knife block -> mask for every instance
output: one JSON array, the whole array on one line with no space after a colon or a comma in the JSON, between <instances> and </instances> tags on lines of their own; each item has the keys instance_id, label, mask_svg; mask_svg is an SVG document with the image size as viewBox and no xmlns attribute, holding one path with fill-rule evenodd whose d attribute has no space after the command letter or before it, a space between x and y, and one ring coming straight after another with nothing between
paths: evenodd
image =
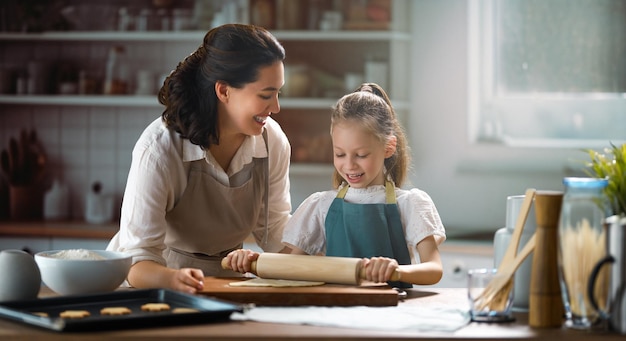
<instances>
[{"instance_id":1,"label":"knife block","mask_svg":"<svg viewBox=\"0 0 626 341\"><path fill-rule=\"evenodd\" d=\"M39 184L33 184L24 186L9 185L9 218L12 220L37 220L42 219L43 213L43 190Z\"/></svg>"}]
</instances>

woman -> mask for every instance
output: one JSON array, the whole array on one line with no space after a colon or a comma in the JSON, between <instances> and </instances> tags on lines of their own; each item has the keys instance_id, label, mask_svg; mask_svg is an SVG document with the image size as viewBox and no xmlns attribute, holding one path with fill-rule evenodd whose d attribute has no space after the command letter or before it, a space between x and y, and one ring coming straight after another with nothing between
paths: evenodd
<instances>
[{"instance_id":1,"label":"woman","mask_svg":"<svg viewBox=\"0 0 626 341\"><path fill-rule=\"evenodd\" d=\"M165 106L162 116L147 127L135 145L121 212L120 229L107 248L133 255L133 263L127 279L130 285L139 288L160 287L193 293L203 289L203 276L232 276L237 274L220 268L220 260L231 251L242 247L244 239L252 233L260 247L266 251L277 252L282 249L281 239L284 226L290 215L291 209L288 172L290 155L290 145L283 131L270 116L280 110L278 95L284 81L284 48L266 29L250 25L228 24L210 30L199 48L179 64L166 80L159 93L159 102Z\"/></svg>"}]
</instances>

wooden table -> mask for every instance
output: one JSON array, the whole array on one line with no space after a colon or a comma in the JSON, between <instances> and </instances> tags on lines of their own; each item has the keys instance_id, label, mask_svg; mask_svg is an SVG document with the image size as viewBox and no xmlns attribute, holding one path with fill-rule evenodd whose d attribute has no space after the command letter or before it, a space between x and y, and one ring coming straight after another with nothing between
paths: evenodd
<instances>
[{"instance_id":1,"label":"wooden table","mask_svg":"<svg viewBox=\"0 0 626 341\"><path fill-rule=\"evenodd\" d=\"M179 340L199 338L215 340L296 340L300 341L317 340L410 340L489 340L518 338L540 340L624 340L625 336L614 333L588 332L572 330L566 328L544 329L535 329L528 327L527 313L515 313L516 321L511 323L496 324L472 323L454 333L434 332L425 333L393 332L386 331L267 323L234 321L219 323L173 327L160 327L132 330L122 330L86 333L59 333L41 329L7 320L0 319L0 340L6 340L115 340L139 339L150 340ZM417 305L427 307L444 306L466 308L466 289L441 289L424 287L407 290L408 298L399 305ZM47 291L42 291L41 297L51 295Z\"/></svg>"}]
</instances>

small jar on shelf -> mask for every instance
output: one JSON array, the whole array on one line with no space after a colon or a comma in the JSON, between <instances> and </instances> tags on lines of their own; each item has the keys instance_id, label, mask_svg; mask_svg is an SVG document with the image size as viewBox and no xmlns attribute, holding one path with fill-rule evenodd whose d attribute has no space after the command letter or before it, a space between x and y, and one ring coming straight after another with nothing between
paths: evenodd
<instances>
[{"instance_id":1,"label":"small jar on shelf","mask_svg":"<svg viewBox=\"0 0 626 341\"><path fill-rule=\"evenodd\" d=\"M104 89L103 91L105 95L120 95L128 93L128 82L127 75L128 68L125 61L125 48L120 45L114 45L109 51L108 58L106 64L104 84Z\"/></svg>"}]
</instances>

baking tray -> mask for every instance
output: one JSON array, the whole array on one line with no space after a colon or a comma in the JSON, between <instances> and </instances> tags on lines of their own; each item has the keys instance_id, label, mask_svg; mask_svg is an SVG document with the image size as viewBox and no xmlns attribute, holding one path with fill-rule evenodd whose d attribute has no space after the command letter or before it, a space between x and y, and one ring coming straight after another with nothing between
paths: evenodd
<instances>
[{"instance_id":1,"label":"baking tray","mask_svg":"<svg viewBox=\"0 0 626 341\"><path fill-rule=\"evenodd\" d=\"M200 324L221 321L228 321L231 313L244 311L242 305L210 297L186 294L168 289L132 289L103 294L81 295L45 298L25 301L0 302L0 317L56 331L82 331L139 328L173 325ZM100 315L100 309L107 307L115 307L122 306L130 309L132 313L125 315ZM159 312L149 312L141 310L140 306L147 303L169 303L171 309ZM90 316L77 319L60 318L58 314L67 310L86 310L90 312ZM183 307L196 309L196 312L176 313L172 310ZM43 317L33 314L41 312L46 313L48 317Z\"/></svg>"}]
</instances>

